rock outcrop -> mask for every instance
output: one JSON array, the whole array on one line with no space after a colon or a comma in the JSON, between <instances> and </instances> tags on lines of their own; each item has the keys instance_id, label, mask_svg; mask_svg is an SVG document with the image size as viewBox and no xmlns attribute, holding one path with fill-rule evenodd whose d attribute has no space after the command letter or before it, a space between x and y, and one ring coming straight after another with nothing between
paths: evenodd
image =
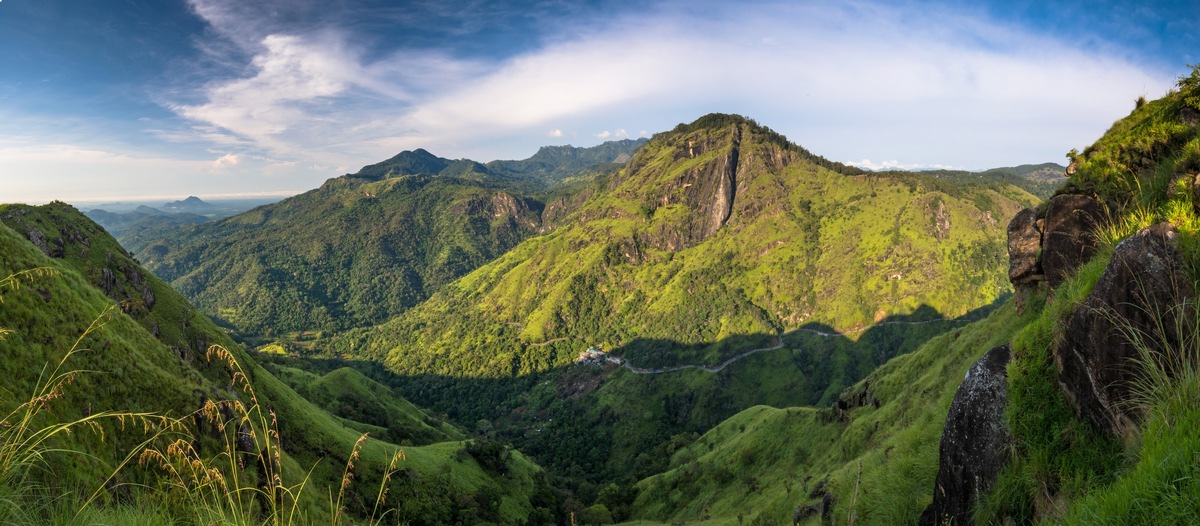
<instances>
[{"instance_id":1,"label":"rock outcrop","mask_svg":"<svg viewBox=\"0 0 1200 526\"><path fill-rule=\"evenodd\" d=\"M957 390L949 411L939 448L939 469L935 481L933 502L924 510L919 520L920 525L972 524L972 508L983 493L989 489L1009 459L1010 434L1005 424L1004 413L1007 403L1007 366L1011 356L1009 345L992 348L971 367Z\"/></svg>"},{"instance_id":2,"label":"rock outcrop","mask_svg":"<svg viewBox=\"0 0 1200 526\"><path fill-rule=\"evenodd\" d=\"M1055 288L1068 278L1081 265L1094 255L1096 250L1095 229L1099 225L1103 213L1100 202L1088 196L1079 194L1066 194L1053 197L1049 202L1045 215L1042 238L1042 252L1041 265L1050 287Z\"/></svg>"},{"instance_id":3,"label":"rock outcrop","mask_svg":"<svg viewBox=\"0 0 1200 526\"><path fill-rule=\"evenodd\" d=\"M1182 300L1193 294L1176 247L1176 232L1169 223L1161 223L1142 230L1123 241L1115 248L1113 258L1086 299L1069 318L1063 340L1053 351L1060 387L1079 416L1115 436L1124 436L1141 417L1130 404L1131 386L1138 374L1136 363L1141 357L1136 347L1130 343L1130 334L1139 334L1166 345L1178 345L1180 336L1190 329L1186 325L1196 316L1179 310Z\"/></svg>"},{"instance_id":4,"label":"rock outcrop","mask_svg":"<svg viewBox=\"0 0 1200 526\"><path fill-rule=\"evenodd\" d=\"M1102 220L1104 207L1094 198L1080 194L1063 194L1052 197L1045 209L1029 208L1018 213L1008 225L1009 278L1016 292L1016 307L1020 312L1031 293L1044 283L1053 288L1059 286L1081 265L1094 255L1096 250L1096 231Z\"/></svg>"},{"instance_id":5,"label":"rock outcrop","mask_svg":"<svg viewBox=\"0 0 1200 526\"><path fill-rule=\"evenodd\" d=\"M1043 279L1040 258L1043 219L1038 217L1037 208L1028 208L1019 212L1010 223L1007 230L1010 266L1009 271L1009 280L1015 285L1025 285Z\"/></svg>"}]
</instances>

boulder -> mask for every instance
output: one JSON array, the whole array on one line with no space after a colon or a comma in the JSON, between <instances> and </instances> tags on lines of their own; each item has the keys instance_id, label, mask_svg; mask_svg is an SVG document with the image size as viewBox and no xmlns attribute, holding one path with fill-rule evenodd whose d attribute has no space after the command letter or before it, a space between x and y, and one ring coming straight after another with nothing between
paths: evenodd
<instances>
[{"instance_id":1,"label":"boulder","mask_svg":"<svg viewBox=\"0 0 1200 526\"><path fill-rule=\"evenodd\" d=\"M1102 207L1099 201L1088 196L1077 194L1066 194L1053 197L1049 202L1042 230L1042 252L1041 265L1049 286L1055 288L1068 278L1073 271L1093 256L1096 249L1095 231L1103 215Z\"/></svg>"},{"instance_id":2,"label":"boulder","mask_svg":"<svg viewBox=\"0 0 1200 526\"><path fill-rule=\"evenodd\" d=\"M1181 122L1189 126L1197 126L1200 122L1200 111L1189 106L1184 106L1179 113L1179 118Z\"/></svg>"},{"instance_id":3,"label":"boulder","mask_svg":"<svg viewBox=\"0 0 1200 526\"><path fill-rule=\"evenodd\" d=\"M1130 331L1136 331L1168 346L1178 346L1180 338L1188 332L1188 322L1195 319L1193 313L1181 312L1178 305L1193 293L1176 246L1176 232L1169 223L1161 223L1142 230L1123 241L1116 247L1111 261L1086 299L1069 317L1063 338L1053 351L1060 386L1069 402L1080 417L1114 436L1123 437L1141 417L1130 403L1132 383L1138 378L1139 351L1129 340Z\"/></svg>"},{"instance_id":4,"label":"boulder","mask_svg":"<svg viewBox=\"0 0 1200 526\"><path fill-rule=\"evenodd\" d=\"M1009 279L1015 285L1023 285L1042 279L1042 270L1039 258L1041 249L1042 222L1038 217L1037 208L1028 208L1017 213L1010 223L1007 230L1008 240L1008 250L1010 262Z\"/></svg>"},{"instance_id":5,"label":"boulder","mask_svg":"<svg viewBox=\"0 0 1200 526\"><path fill-rule=\"evenodd\" d=\"M919 525L972 524L972 507L991 486L1009 459L1010 434L1005 424L1004 413L1007 403L1007 366L1011 356L1009 345L1004 345L990 350L971 367L957 390L949 411L939 447L939 468L935 481L933 502L923 511L919 519Z\"/></svg>"}]
</instances>

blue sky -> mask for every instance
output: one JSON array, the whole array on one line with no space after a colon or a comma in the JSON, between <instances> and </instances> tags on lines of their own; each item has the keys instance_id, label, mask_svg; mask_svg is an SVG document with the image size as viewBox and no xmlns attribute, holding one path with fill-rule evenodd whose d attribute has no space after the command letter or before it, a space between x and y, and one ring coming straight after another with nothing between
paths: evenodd
<instances>
[{"instance_id":1,"label":"blue sky","mask_svg":"<svg viewBox=\"0 0 1200 526\"><path fill-rule=\"evenodd\" d=\"M1065 151L1091 143L1141 95L1158 98L1200 57L1200 2L975 2L581 1L505 2L305 0L0 0L0 202L90 201L296 193L401 151L421 147L448 158L520 159L546 144L594 145L605 140L649 135L710 112L741 112L826 158L871 167L950 167L970 169L1061 160Z\"/></svg>"}]
</instances>

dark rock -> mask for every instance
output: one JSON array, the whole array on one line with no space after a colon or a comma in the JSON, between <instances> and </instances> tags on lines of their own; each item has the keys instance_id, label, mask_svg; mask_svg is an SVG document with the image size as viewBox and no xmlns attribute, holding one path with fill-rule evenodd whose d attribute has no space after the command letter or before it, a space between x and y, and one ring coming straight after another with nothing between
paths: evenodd
<instances>
[{"instance_id":1,"label":"dark rock","mask_svg":"<svg viewBox=\"0 0 1200 526\"><path fill-rule=\"evenodd\" d=\"M156 302L156 298L151 288L148 285L143 288L142 293L142 300L144 307L148 310L152 309Z\"/></svg>"},{"instance_id":2,"label":"dark rock","mask_svg":"<svg viewBox=\"0 0 1200 526\"><path fill-rule=\"evenodd\" d=\"M1200 124L1200 110L1186 106L1179 111L1179 118L1181 122L1189 126L1195 126Z\"/></svg>"},{"instance_id":3,"label":"dark rock","mask_svg":"<svg viewBox=\"0 0 1200 526\"><path fill-rule=\"evenodd\" d=\"M1038 217L1037 208L1028 208L1017 213L1010 223L1007 230L1009 260L1010 258L1009 279L1015 285L1021 285L1042 279L1042 270L1039 258L1041 247L1042 229L1042 222Z\"/></svg>"},{"instance_id":4,"label":"dark rock","mask_svg":"<svg viewBox=\"0 0 1200 526\"><path fill-rule=\"evenodd\" d=\"M48 245L46 236L38 229L33 229L28 232L28 239L41 251L48 256L50 255L51 251Z\"/></svg>"},{"instance_id":5,"label":"dark rock","mask_svg":"<svg viewBox=\"0 0 1200 526\"><path fill-rule=\"evenodd\" d=\"M833 408L836 416L839 421L847 422L852 411L860 407L872 406L879 409L881 403L871 390L870 382L868 379L859 386L853 386L845 389L839 396L838 400L834 403Z\"/></svg>"},{"instance_id":6,"label":"dark rock","mask_svg":"<svg viewBox=\"0 0 1200 526\"><path fill-rule=\"evenodd\" d=\"M100 289L109 297L115 299L121 299L114 297L114 293L118 287L118 283L115 274L108 268L106 267L101 270L101 280L99 284Z\"/></svg>"},{"instance_id":7,"label":"dark rock","mask_svg":"<svg viewBox=\"0 0 1200 526\"><path fill-rule=\"evenodd\" d=\"M1130 403L1132 381L1136 380L1138 351L1129 341L1129 330L1137 331L1155 341L1178 347L1181 336L1187 333L1187 322L1196 318L1191 313L1181 312L1177 306L1193 292L1176 247L1176 232L1169 223L1161 223L1142 230L1123 241L1115 248L1113 258L1086 299L1069 318L1063 340L1053 351L1060 386L1078 415L1118 438L1134 427L1141 416ZM1160 328L1167 328L1165 335Z\"/></svg>"},{"instance_id":8,"label":"dark rock","mask_svg":"<svg viewBox=\"0 0 1200 526\"><path fill-rule=\"evenodd\" d=\"M1010 348L1006 345L991 349L971 367L957 390L949 411L939 447L939 469L935 481L933 501L920 515L919 525L972 524L972 507L991 486L1009 459L1010 434L1005 424L1004 413L1007 402L1007 376L1006 367L1010 359Z\"/></svg>"},{"instance_id":9,"label":"dark rock","mask_svg":"<svg viewBox=\"0 0 1200 526\"><path fill-rule=\"evenodd\" d=\"M1095 231L1103 216L1103 210L1100 202L1088 196L1077 194L1055 195L1049 202L1042 230L1042 252L1041 265L1050 288L1056 288L1071 275L1073 271L1095 254L1096 246Z\"/></svg>"}]
</instances>

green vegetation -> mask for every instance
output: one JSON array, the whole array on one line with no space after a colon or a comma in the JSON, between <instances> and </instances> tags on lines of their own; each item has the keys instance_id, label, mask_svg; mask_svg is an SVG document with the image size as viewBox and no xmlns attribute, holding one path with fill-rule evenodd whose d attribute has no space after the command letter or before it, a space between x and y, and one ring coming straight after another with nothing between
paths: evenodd
<instances>
[{"instance_id":1,"label":"green vegetation","mask_svg":"<svg viewBox=\"0 0 1200 526\"><path fill-rule=\"evenodd\" d=\"M959 381L971 364L992 347L1005 343L1030 316L1017 316L1009 303L983 320L934 338L916 351L892 359L842 394L843 403L824 408L794 407L779 409L762 406L750 408L728 419L671 457L669 471L640 481L633 516L660 522L733 524L740 515L747 524L780 524L790 522L796 509L812 506L817 512L807 518L810 523L819 522L821 497L828 491L836 500L833 519L841 523L890 524L912 523L929 502L937 467L938 447L945 416Z\"/></svg>"}]
</instances>

